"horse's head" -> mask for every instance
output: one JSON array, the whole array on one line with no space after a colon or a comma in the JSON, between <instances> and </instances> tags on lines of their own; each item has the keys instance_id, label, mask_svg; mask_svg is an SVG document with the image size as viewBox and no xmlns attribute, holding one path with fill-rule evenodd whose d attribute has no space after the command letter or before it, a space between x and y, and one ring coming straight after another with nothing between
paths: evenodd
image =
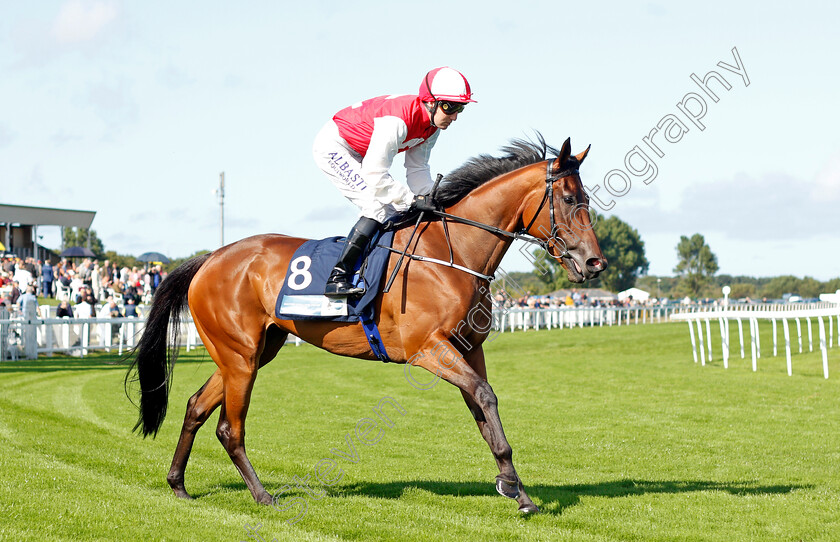
<instances>
[{"instance_id":1,"label":"horse's head","mask_svg":"<svg viewBox=\"0 0 840 542\"><path fill-rule=\"evenodd\" d=\"M580 283L596 277L607 268L607 262L602 253L590 219L589 206L589 198L585 191L579 175L579 168L589 151L589 147L578 155L571 155L570 137L564 143L558 156L553 160L549 160L546 166L545 192L541 201L536 200L527 214L533 217L526 228L527 232L544 241L544 246L549 254L561 263L568 273L568 278L571 282Z\"/></svg>"}]
</instances>

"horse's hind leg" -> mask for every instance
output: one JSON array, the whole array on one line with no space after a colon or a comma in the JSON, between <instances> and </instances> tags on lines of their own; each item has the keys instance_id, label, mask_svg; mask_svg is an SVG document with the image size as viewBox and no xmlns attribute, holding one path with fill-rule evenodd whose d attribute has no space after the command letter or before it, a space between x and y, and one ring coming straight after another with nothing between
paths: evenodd
<instances>
[{"instance_id":1,"label":"horse's hind leg","mask_svg":"<svg viewBox=\"0 0 840 542\"><path fill-rule=\"evenodd\" d=\"M258 368L249 360L242 357L236 361L237 355L230 351L229 362L226 366L223 403L216 434L257 502L265 504L272 504L272 497L264 488L247 456L245 448L245 424L250 398ZM277 327L270 327L266 331L263 344L258 355L258 366L262 366L274 358L284 343L288 333L282 332Z\"/></svg>"},{"instance_id":2,"label":"horse's hind leg","mask_svg":"<svg viewBox=\"0 0 840 542\"><path fill-rule=\"evenodd\" d=\"M187 492L184 485L185 470L197 431L221 403L223 398L223 381L218 368L207 381L188 401L185 417L181 433L167 478L168 483L178 497L190 499L191 497Z\"/></svg>"},{"instance_id":3,"label":"horse's hind leg","mask_svg":"<svg viewBox=\"0 0 840 542\"><path fill-rule=\"evenodd\" d=\"M222 402L224 398L224 384L221 372L217 369L204 385L189 399L181 433L167 478L168 483L178 497L190 499L191 497L185 489L184 480L186 467L197 432L209 417ZM259 362L260 367L271 361L283 345L288 334L273 328L266 333L266 341Z\"/></svg>"},{"instance_id":4,"label":"horse's hind leg","mask_svg":"<svg viewBox=\"0 0 840 542\"><path fill-rule=\"evenodd\" d=\"M250 371L243 367L237 370L230 368L226 375L224 399L216 432L218 438L236 467L256 501L265 504L271 504L272 500L271 496L264 488L247 456L245 448L245 423L251 394L256 376L256 368Z\"/></svg>"}]
</instances>

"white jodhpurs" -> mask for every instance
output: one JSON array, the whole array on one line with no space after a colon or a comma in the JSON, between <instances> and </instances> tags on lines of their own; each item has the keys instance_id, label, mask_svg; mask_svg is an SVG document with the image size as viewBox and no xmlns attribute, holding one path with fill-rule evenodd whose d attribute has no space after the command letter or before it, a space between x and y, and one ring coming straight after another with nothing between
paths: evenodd
<instances>
[{"instance_id":1,"label":"white jodhpurs","mask_svg":"<svg viewBox=\"0 0 840 542\"><path fill-rule=\"evenodd\" d=\"M409 204L393 203L397 201L411 201L411 190L391 178L384 185L380 182L379 186L370 186L362 176L362 156L357 152L341 137L334 121L329 120L315 138L313 146L313 157L318 166L344 196L360 209L362 216L373 219L381 223L398 212L407 210Z\"/></svg>"}]
</instances>

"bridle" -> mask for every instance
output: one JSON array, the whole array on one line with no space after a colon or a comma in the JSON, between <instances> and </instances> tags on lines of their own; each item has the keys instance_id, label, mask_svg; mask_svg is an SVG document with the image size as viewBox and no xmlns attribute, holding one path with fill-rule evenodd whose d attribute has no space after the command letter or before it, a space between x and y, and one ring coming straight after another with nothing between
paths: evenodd
<instances>
[{"instance_id":1,"label":"bridle","mask_svg":"<svg viewBox=\"0 0 840 542\"><path fill-rule=\"evenodd\" d=\"M512 232L469 219L450 214L443 211L433 211L434 214L444 219L444 226L446 220L467 224L496 234L538 245L557 258L568 257L569 253L565 248L561 254L555 256L551 249L551 240L558 228L556 223L554 197L554 183L565 177L579 173L579 169L575 167L568 168L552 175L552 164L554 160L549 159L546 164L545 190L541 202L529 223L519 230ZM549 205L549 212L551 233L547 239L541 239L529 232L545 206L547 201Z\"/></svg>"},{"instance_id":2,"label":"bridle","mask_svg":"<svg viewBox=\"0 0 840 542\"><path fill-rule=\"evenodd\" d=\"M554 183L563 178L569 176L580 173L578 167L572 167L555 174L551 174L551 165L554 160L548 160L546 170L546 188L541 202L536 212L527 226L520 230L520 234L531 238L530 242L538 244L551 255L557 258L569 257L568 249L564 248L562 254L556 256L552 253L550 240L553 239L557 229L555 217L554 192ZM550 230L550 235L548 239L542 240L529 233L530 230L545 205L546 201L549 201Z\"/></svg>"},{"instance_id":3,"label":"bridle","mask_svg":"<svg viewBox=\"0 0 840 542\"><path fill-rule=\"evenodd\" d=\"M579 173L578 167L571 167L556 173L552 174L552 164L555 159L549 159L546 164L545 190L540 204L528 225L514 232L509 231L493 226L438 210L422 212L418 218L415 228L415 233L425 212L429 212L441 218L449 251L449 261L442 260L415 254L407 254L407 250L414 236L414 232L410 237L405 250L401 251L388 247L391 251L402 255L394 270L384 291L387 292L401 264L402 257L408 257L414 260L435 263L458 269L491 282L495 277L492 275L486 275L454 263L454 258L448 230L447 221L457 222L478 228L495 234L538 245L549 254L558 259L571 257L564 244L563 252L556 256L554 249L557 243L551 243L557 229L555 216L554 193L554 183L565 177ZM547 239L541 239L529 232L545 206L547 201L549 205L549 212L551 233ZM440 175L432 191L432 201L441 178Z\"/></svg>"}]
</instances>

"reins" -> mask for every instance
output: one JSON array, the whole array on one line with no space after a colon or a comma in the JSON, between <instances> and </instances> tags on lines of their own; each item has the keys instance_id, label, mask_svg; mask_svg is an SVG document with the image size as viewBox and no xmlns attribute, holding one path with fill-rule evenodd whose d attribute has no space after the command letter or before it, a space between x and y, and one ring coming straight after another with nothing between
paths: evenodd
<instances>
[{"instance_id":1,"label":"reins","mask_svg":"<svg viewBox=\"0 0 840 542\"><path fill-rule=\"evenodd\" d=\"M553 195L555 182L567 176L579 173L578 167L569 168L553 175L550 168L554 159L549 159L546 164L546 187L540 205L527 226L515 232L508 231L500 228L438 210L428 211L441 218L449 251L449 261L442 260L412 253L408 253L408 249L421 222L427 210L420 213L405 248L401 251L390 247L382 247L401 255L391 274L383 292L388 292L398 272L405 257L417 261L424 261L441 265L459 270L480 278L489 282L495 279L494 275L487 275L454 263L454 256L448 231L447 220L475 227L502 236L538 245L552 255L551 245L550 241L556 231L555 208ZM551 232L550 238L544 240L537 237L529 232L548 200ZM439 174L432 191L432 201L442 178ZM561 258L568 256L568 251L564 248L562 253L554 257Z\"/></svg>"}]
</instances>

